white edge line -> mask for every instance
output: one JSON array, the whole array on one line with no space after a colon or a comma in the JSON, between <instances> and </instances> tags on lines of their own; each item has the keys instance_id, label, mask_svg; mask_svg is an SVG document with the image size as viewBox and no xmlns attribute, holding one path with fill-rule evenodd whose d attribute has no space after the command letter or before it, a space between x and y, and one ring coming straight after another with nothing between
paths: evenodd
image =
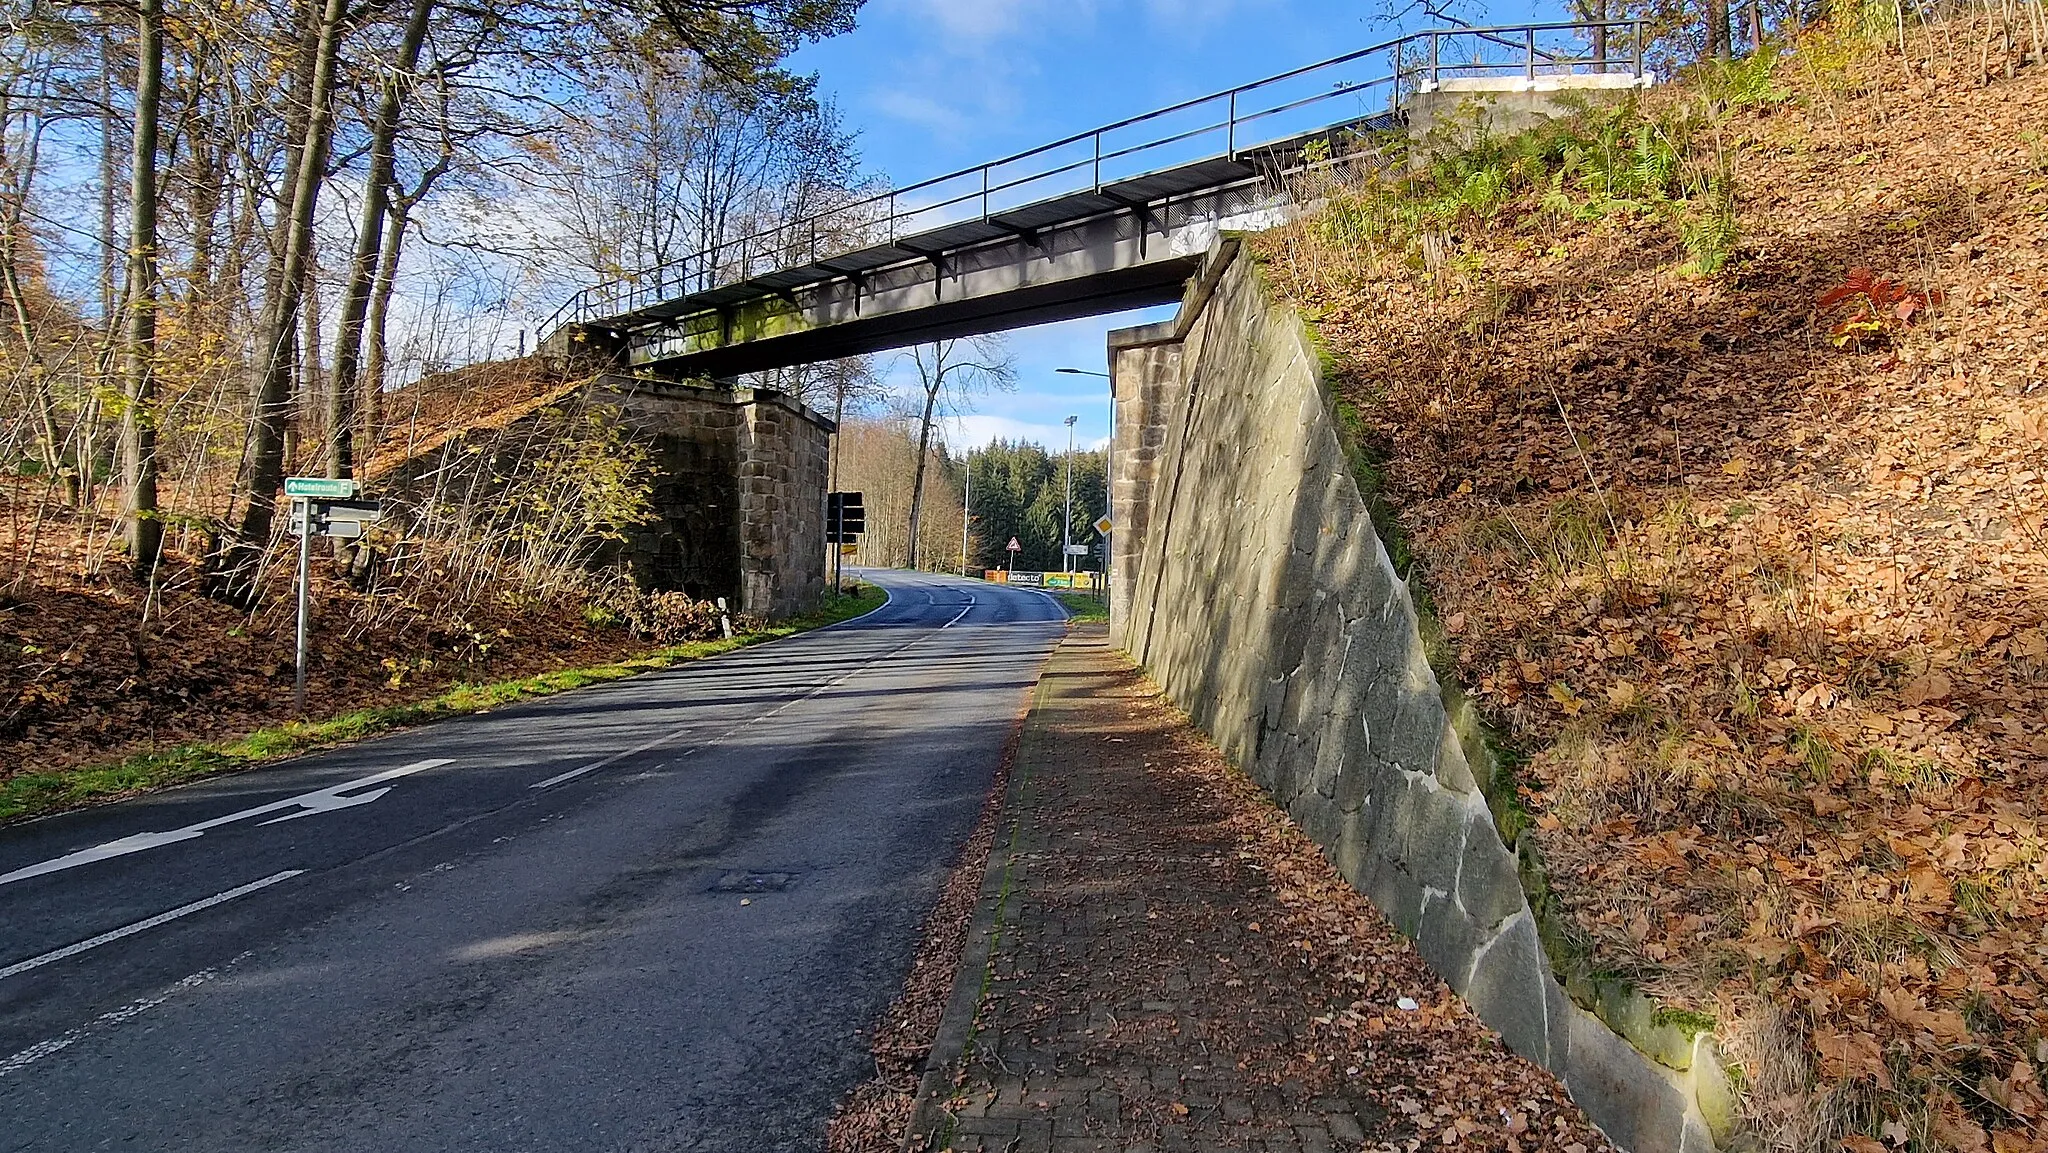
<instances>
[{"instance_id":1,"label":"white edge line","mask_svg":"<svg viewBox=\"0 0 2048 1153\"><path fill-rule=\"evenodd\" d=\"M175 919L199 912L303 874L304 870L287 870L224 892L205 898L74 944L19 962L0 970L0 980L85 952L97 947L159 926Z\"/></svg>"},{"instance_id":2,"label":"white edge line","mask_svg":"<svg viewBox=\"0 0 2048 1153\"><path fill-rule=\"evenodd\" d=\"M530 789L546 789L570 781L607 766L621 759L648 751L690 731L688 728L655 739L640 746L617 753L596 762L573 769L530 785ZM875 662L871 660L867 665L817 687L803 697L788 702L769 713L743 721L702 745L687 750L680 755L687 756L704 747L715 745L744 728L775 715L842 682ZM887 608L894 600L893 590L880 582L871 580L866 582L882 590L885 598L882 603L858 616L750 647L758 648L781 641L788 641L854 624ZM948 628L976 604L971 595L967 609L942 628ZM901 647L884 656L901 651Z\"/></svg>"}]
</instances>

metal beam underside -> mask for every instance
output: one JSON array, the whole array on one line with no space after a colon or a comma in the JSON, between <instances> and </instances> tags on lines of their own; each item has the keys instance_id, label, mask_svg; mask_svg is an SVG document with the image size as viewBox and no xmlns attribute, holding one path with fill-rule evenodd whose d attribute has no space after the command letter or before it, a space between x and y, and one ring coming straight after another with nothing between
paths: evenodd
<instances>
[{"instance_id":1,"label":"metal beam underside","mask_svg":"<svg viewBox=\"0 0 2048 1153\"><path fill-rule=\"evenodd\" d=\"M1198 255L1156 261L992 296L937 304L837 323L787 335L759 338L675 356L650 355L643 345L630 355L634 367L658 366L664 375L718 378L974 335L1176 302L1201 261Z\"/></svg>"}]
</instances>

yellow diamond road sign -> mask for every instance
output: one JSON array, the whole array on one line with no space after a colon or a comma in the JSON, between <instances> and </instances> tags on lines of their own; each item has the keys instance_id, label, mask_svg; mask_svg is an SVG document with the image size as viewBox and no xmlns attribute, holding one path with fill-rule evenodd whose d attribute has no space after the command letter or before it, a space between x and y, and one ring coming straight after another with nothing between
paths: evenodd
<instances>
[{"instance_id":1,"label":"yellow diamond road sign","mask_svg":"<svg viewBox=\"0 0 2048 1153\"><path fill-rule=\"evenodd\" d=\"M1105 515L1093 523L1098 532L1106 535L1112 531L1113 524L1109 517Z\"/></svg>"}]
</instances>

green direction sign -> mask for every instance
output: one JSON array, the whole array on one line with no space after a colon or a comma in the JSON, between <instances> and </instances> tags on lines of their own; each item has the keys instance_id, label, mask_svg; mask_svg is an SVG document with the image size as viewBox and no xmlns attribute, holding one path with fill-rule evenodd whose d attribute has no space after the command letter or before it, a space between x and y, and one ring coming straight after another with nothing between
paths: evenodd
<instances>
[{"instance_id":1,"label":"green direction sign","mask_svg":"<svg viewBox=\"0 0 2048 1153\"><path fill-rule=\"evenodd\" d=\"M357 482L351 479L338 479L307 477L287 477L284 482L284 490L287 496L320 499L346 499L356 496L358 489Z\"/></svg>"}]
</instances>

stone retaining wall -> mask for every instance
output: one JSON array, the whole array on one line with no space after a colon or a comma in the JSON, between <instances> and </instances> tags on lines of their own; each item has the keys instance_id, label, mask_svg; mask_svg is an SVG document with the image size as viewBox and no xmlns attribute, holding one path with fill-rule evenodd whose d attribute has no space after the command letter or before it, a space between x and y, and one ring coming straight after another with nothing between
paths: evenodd
<instances>
[{"instance_id":1,"label":"stone retaining wall","mask_svg":"<svg viewBox=\"0 0 2048 1153\"><path fill-rule=\"evenodd\" d=\"M1371 524L1323 388L1317 359L1299 317L1270 300L1251 261L1228 239L1215 248L1174 322L1111 334L1116 423L1112 504L1117 533L1111 602L1112 637L1293 816L1346 877L1416 941L1427 961L1519 1052L1558 1073L1582 1107L1618 1143L1639 1153L1706 1153L1715 1147L1707 1116L1726 1121L1731 1099L1709 1034L1662 1065L1567 996L1542 946L1515 857L1503 843L1471 766L1484 762L1483 740L1457 725L1425 654L1415 603Z\"/></svg>"}]
</instances>

